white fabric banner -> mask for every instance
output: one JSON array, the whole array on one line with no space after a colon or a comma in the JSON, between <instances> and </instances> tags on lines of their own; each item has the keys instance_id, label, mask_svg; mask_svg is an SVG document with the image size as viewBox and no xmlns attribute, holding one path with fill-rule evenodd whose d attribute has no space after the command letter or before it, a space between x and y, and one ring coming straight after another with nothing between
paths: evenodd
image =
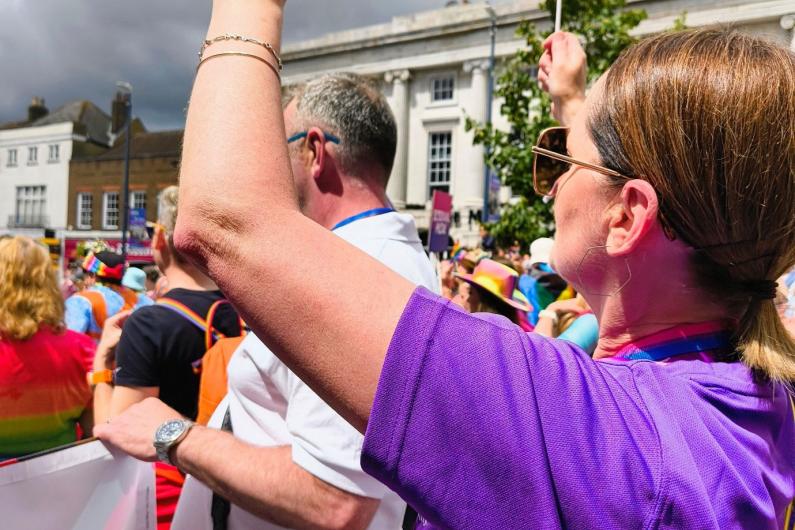
<instances>
[{"instance_id":1,"label":"white fabric banner","mask_svg":"<svg viewBox=\"0 0 795 530\"><path fill-rule=\"evenodd\" d=\"M100 441L94 441L0 468L0 528L22 530L60 529L67 530L153 530L156 526L154 473L153 464L142 462L121 453L110 453Z\"/></svg>"}]
</instances>

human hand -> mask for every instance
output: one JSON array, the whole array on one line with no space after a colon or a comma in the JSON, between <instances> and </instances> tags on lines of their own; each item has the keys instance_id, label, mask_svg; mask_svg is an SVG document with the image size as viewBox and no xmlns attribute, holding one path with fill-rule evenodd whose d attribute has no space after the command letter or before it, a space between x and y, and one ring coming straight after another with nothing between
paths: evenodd
<instances>
[{"instance_id":1,"label":"human hand","mask_svg":"<svg viewBox=\"0 0 795 530\"><path fill-rule=\"evenodd\" d=\"M94 360L94 369L99 370L111 368L115 361L115 348L119 343L124 323L131 314L131 310L119 312L106 320L103 329L101 338L97 348Z\"/></svg>"},{"instance_id":2,"label":"human hand","mask_svg":"<svg viewBox=\"0 0 795 530\"><path fill-rule=\"evenodd\" d=\"M155 433L160 425L169 420L182 418L179 413L156 398L150 397L131 406L111 421L94 425L93 434L105 443L117 448L130 455L140 460L149 461L157 461L157 456L153 442Z\"/></svg>"},{"instance_id":3,"label":"human hand","mask_svg":"<svg viewBox=\"0 0 795 530\"><path fill-rule=\"evenodd\" d=\"M587 59L585 53L576 36L570 33L558 31L549 36L543 43L544 51L539 61L538 77L541 88L549 94L552 100L552 114L562 125L569 125L581 106L585 99L586 74Z\"/></svg>"},{"instance_id":4,"label":"human hand","mask_svg":"<svg viewBox=\"0 0 795 530\"><path fill-rule=\"evenodd\" d=\"M454 287L455 283L454 272L455 267L455 263L451 260L443 260L440 265L440 272L441 280L442 284L448 287Z\"/></svg>"},{"instance_id":5,"label":"human hand","mask_svg":"<svg viewBox=\"0 0 795 530\"><path fill-rule=\"evenodd\" d=\"M561 300L553 302L546 307L547 310L554 311L557 313L566 313L570 312L579 314L583 312L583 307L580 301L575 298L570 298L572 299Z\"/></svg>"}]
</instances>

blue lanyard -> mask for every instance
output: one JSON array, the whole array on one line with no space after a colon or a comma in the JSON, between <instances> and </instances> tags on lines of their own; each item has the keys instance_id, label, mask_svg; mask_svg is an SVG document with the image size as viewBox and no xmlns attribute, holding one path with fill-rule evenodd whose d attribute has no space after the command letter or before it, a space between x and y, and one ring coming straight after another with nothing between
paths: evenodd
<instances>
[{"instance_id":1,"label":"blue lanyard","mask_svg":"<svg viewBox=\"0 0 795 530\"><path fill-rule=\"evenodd\" d=\"M709 322L678 326L658 333L629 344L622 348L614 358L625 360L635 360L658 361L681 355L695 353L704 353L725 350L729 347L731 334L721 322Z\"/></svg>"},{"instance_id":2,"label":"blue lanyard","mask_svg":"<svg viewBox=\"0 0 795 530\"><path fill-rule=\"evenodd\" d=\"M377 208L365 211L355 215L347 218L337 223L331 230L333 231L361 219L376 216L395 211L393 208L385 207Z\"/></svg>"}]
</instances>

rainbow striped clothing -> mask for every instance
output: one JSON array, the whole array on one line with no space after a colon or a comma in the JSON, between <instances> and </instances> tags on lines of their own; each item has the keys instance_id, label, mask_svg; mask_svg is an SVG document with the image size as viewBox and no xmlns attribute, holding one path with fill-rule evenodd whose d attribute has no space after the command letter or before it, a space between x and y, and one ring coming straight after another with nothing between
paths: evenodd
<instances>
[{"instance_id":1,"label":"rainbow striped clothing","mask_svg":"<svg viewBox=\"0 0 795 530\"><path fill-rule=\"evenodd\" d=\"M83 411L91 406L92 393L86 381L86 372L91 369L95 348L94 340L85 335L71 331L57 334L43 326L34 336L25 341L0 340L0 460L43 450L76 441L76 424Z\"/></svg>"}]
</instances>

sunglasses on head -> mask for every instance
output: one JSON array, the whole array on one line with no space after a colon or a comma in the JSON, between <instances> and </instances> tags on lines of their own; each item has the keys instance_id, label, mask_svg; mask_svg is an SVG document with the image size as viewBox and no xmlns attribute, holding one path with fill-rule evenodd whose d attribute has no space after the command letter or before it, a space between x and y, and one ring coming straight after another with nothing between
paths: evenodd
<instances>
[{"instance_id":1,"label":"sunglasses on head","mask_svg":"<svg viewBox=\"0 0 795 530\"><path fill-rule=\"evenodd\" d=\"M568 127L552 127L541 132L536 145L531 149L534 154L533 173L534 192L542 196L553 197L555 193L555 186L561 176L568 172L572 164L584 167L607 175L629 179L629 178L617 172L605 167L575 159L568 155L567 145Z\"/></svg>"},{"instance_id":2,"label":"sunglasses on head","mask_svg":"<svg viewBox=\"0 0 795 530\"><path fill-rule=\"evenodd\" d=\"M578 165L606 175L628 180L632 178L605 167L576 159L568 155L567 145L568 127L551 127L541 132L535 146L530 149L534 152L533 173L533 183L535 192L539 195L546 197L554 197L557 191L556 185L561 177L569 171L572 165ZM660 209L658 217L667 238L672 241L676 238L676 234Z\"/></svg>"}]
</instances>

